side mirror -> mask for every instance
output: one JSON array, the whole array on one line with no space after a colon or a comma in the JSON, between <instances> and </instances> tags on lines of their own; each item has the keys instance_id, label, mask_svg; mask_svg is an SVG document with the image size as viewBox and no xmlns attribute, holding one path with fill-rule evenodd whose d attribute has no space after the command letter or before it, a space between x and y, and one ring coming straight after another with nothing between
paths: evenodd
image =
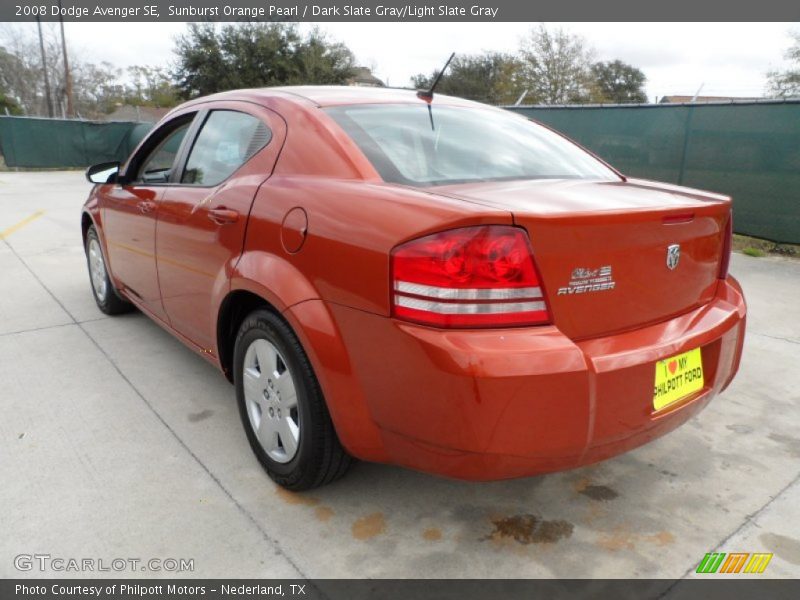
<instances>
[{"instance_id":1,"label":"side mirror","mask_svg":"<svg viewBox=\"0 0 800 600\"><path fill-rule=\"evenodd\" d=\"M85 174L88 181L95 184L110 183L114 183L117 181L117 177L119 170L121 164L117 161L107 162L94 165L88 168Z\"/></svg>"}]
</instances>

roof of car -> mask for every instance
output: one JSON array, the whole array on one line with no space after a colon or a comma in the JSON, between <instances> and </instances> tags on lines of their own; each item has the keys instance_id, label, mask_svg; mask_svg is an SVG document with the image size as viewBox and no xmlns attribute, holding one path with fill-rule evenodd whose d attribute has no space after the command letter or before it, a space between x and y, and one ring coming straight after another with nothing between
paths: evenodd
<instances>
[{"instance_id":1,"label":"roof of car","mask_svg":"<svg viewBox=\"0 0 800 600\"><path fill-rule=\"evenodd\" d=\"M276 97L303 99L320 107L340 105L385 103L416 103L425 101L418 97L415 90L395 88L386 88L351 86L283 86L275 87L228 91L197 99L191 103L213 100L228 100L247 99L251 101ZM464 106L473 106L478 104L468 100L440 94L435 94L433 103Z\"/></svg>"},{"instance_id":2,"label":"roof of car","mask_svg":"<svg viewBox=\"0 0 800 600\"><path fill-rule=\"evenodd\" d=\"M384 88L349 86L286 86L288 87L267 88L265 92L271 89L301 96L321 106L328 106L345 104L422 102L415 90L395 88ZM435 93L434 100L445 101L449 104L475 104L471 101Z\"/></svg>"}]
</instances>

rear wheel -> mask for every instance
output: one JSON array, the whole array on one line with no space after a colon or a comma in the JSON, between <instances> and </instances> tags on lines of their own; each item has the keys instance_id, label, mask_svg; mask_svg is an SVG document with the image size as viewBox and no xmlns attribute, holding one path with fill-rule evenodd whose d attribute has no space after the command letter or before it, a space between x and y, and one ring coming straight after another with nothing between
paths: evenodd
<instances>
[{"instance_id":1,"label":"rear wheel","mask_svg":"<svg viewBox=\"0 0 800 600\"><path fill-rule=\"evenodd\" d=\"M98 307L104 314L113 315L129 312L134 306L119 296L110 279L98 235L93 224L87 231L85 249L88 267L93 294Z\"/></svg>"},{"instance_id":2,"label":"rear wheel","mask_svg":"<svg viewBox=\"0 0 800 600\"><path fill-rule=\"evenodd\" d=\"M324 485L344 475L352 461L339 441L330 418L321 389L305 352L289 326L273 312L263 309L252 312L242 323L236 339L234 351L234 379L241 418L251 447L268 474L276 483L290 490L300 491Z\"/></svg>"}]
</instances>

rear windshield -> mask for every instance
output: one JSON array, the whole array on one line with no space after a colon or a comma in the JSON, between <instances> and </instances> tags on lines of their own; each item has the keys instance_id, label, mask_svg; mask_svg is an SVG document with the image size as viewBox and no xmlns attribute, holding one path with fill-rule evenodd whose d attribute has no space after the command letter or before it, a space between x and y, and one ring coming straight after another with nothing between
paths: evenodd
<instances>
[{"instance_id":1,"label":"rear windshield","mask_svg":"<svg viewBox=\"0 0 800 600\"><path fill-rule=\"evenodd\" d=\"M407 104L403 105L360 105L332 107L326 110L358 145L385 181L419 186L520 179L589 179L620 180L614 172L589 154L557 134L518 115L499 110Z\"/></svg>"}]
</instances>

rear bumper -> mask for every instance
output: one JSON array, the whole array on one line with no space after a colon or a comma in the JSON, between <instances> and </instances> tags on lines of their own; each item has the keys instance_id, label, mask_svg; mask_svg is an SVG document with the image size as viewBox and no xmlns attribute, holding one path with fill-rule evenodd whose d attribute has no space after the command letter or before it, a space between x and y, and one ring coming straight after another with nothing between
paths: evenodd
<instances>
[{"instance_id":1,"label":"rear bumper","mask_svg":"<svg viewBox=\"0 0 800 600\"><path fill-rule=\"evenodd\" d=\"M745 331L746 305L738 283L732 278L720 282L715 298L707 305L665 322L621 334L574 343L554 327L476 331L440 330L422 327L339 306L330 307L348 352L354 377L383 445L382 459L411 468L464 479L485 480L518 477L579 466L614 456L665 434L695 415L731 381L738 368ZM655 413L651 405L655 361L700 347L706 381L703 390ZM329 403L344 402L327 391Z\"/></svg>"}]
</instances>

